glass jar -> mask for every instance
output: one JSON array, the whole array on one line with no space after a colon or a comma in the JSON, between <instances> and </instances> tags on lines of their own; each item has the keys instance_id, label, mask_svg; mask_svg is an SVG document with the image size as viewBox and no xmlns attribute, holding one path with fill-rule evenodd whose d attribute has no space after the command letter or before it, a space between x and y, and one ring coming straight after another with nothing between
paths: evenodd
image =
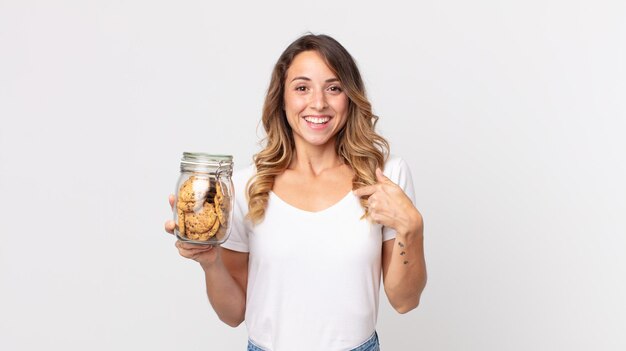
<instances>
[{"instance_id":1,"label":"glass jar","mask_svg":"<svg viewBox=\"0 0 626 351\"><path fill-rule=\"evenodd\" d=\"M176 226L174 231L176 236L179 240L196 244L217 245L226 241L230 233L234 200L233 184L231 179L233 166L232 155L213 155L209 154L184 152L180 165L180 175L177 183L175 196L174 219Z\"/></svg>"}]
</instances>

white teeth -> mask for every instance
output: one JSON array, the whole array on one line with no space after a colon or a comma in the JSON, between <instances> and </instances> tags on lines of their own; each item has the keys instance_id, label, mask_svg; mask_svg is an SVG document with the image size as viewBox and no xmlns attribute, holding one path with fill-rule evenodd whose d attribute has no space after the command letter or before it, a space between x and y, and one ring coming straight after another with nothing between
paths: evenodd
<instances>
[{"instance_id":1,"label":"white teeth","mask_svg":"<svg viewBox=\"0 0 626 351\"><path fill-rule=\"evenodd\" d=\"M327 123L330 119L330 117L305 117L304 119L308 122L318 124L322 124Z\"/></svg>"}]
</instances>

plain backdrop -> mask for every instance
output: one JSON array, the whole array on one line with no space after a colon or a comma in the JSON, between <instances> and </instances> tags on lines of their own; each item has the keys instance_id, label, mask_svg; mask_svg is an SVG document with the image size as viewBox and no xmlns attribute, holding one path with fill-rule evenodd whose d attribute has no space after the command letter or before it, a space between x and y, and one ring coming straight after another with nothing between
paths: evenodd
<instances>
[{"instance_id":1,"label":"plain backdrop","mask_svg":"<svg viewBox=\"0 0 626 351\"><path fill-rule=\"evenodd\" d=\"M0 1L0 350L245 350L247 336L245 324L233 329L218 321L205 296L202 270L198 265L179 256L162 223L172 215L166 198L175 188L182 151L233 154L237 170L249 164L263 134L258 122L273 63L289 43L308 31L332 35L352 53L361 69L375 113L380 116L379 131L390 141L393 153L406 159L413 173L418 207L425 219L425 246L429 280L419 308L403 316L394 312L382 291L378 330L383 350L626 350L626 153L626 3L622 1L495 0L383 1L256 2L218 1Z\"/></svg>"}]
</instances>

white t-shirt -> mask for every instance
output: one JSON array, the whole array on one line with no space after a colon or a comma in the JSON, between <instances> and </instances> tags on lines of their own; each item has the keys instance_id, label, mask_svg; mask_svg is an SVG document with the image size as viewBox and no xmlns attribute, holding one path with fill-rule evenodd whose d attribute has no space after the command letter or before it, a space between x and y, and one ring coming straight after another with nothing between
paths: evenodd
<instances>
[{"instance_id":1,"label":"white t-shirt","mask_svg":"<svg viewBox=\"0 0 626 351\"><path fill-rule=\"evenodd\" d=\"M350 192L337 203L320 212L309 212L293 207L271 192L263 221L255 226L245 219L248 209L245 191L246 181L255 174L254 165L237 172L233 177L235 192L235 206L230 237L222 246L232 250L249 253L249 264L245 320L250 339L263 349L275 351L312 350L351 350L366 341L375 331L379 302L382 241L395 238L395 231L361 218L364 212L357 197ZM409 168L402 159L390 157L383 173L401 187L414 203L414 191Z\"/></svg>"}]
</instances>

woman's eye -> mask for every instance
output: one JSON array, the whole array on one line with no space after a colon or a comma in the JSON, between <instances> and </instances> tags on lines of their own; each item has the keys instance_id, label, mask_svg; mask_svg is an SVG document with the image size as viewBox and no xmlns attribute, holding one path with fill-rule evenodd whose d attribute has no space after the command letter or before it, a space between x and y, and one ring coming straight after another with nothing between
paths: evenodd
<instances>
[{"instance_id":1,"label":"woman's eye","mask_svg":"<svg viewBox=\"0 0 626 351\"><path fill-rule=\"evenodd\" d=\"M342 91L341 87L337 86L333 86L329 87L329 90L333 92L340 92Z\"/></svg>"},{"instance_id":2,"label":"woman's eye","mask_svg":"<svg viewBox=\"0 0 626 351\"><path fill-rule=\"evenodd\" d=\"M304 86L299 86L294 90L299 91L306 91L306 87Z\"/></svg>"}]
</instances>

